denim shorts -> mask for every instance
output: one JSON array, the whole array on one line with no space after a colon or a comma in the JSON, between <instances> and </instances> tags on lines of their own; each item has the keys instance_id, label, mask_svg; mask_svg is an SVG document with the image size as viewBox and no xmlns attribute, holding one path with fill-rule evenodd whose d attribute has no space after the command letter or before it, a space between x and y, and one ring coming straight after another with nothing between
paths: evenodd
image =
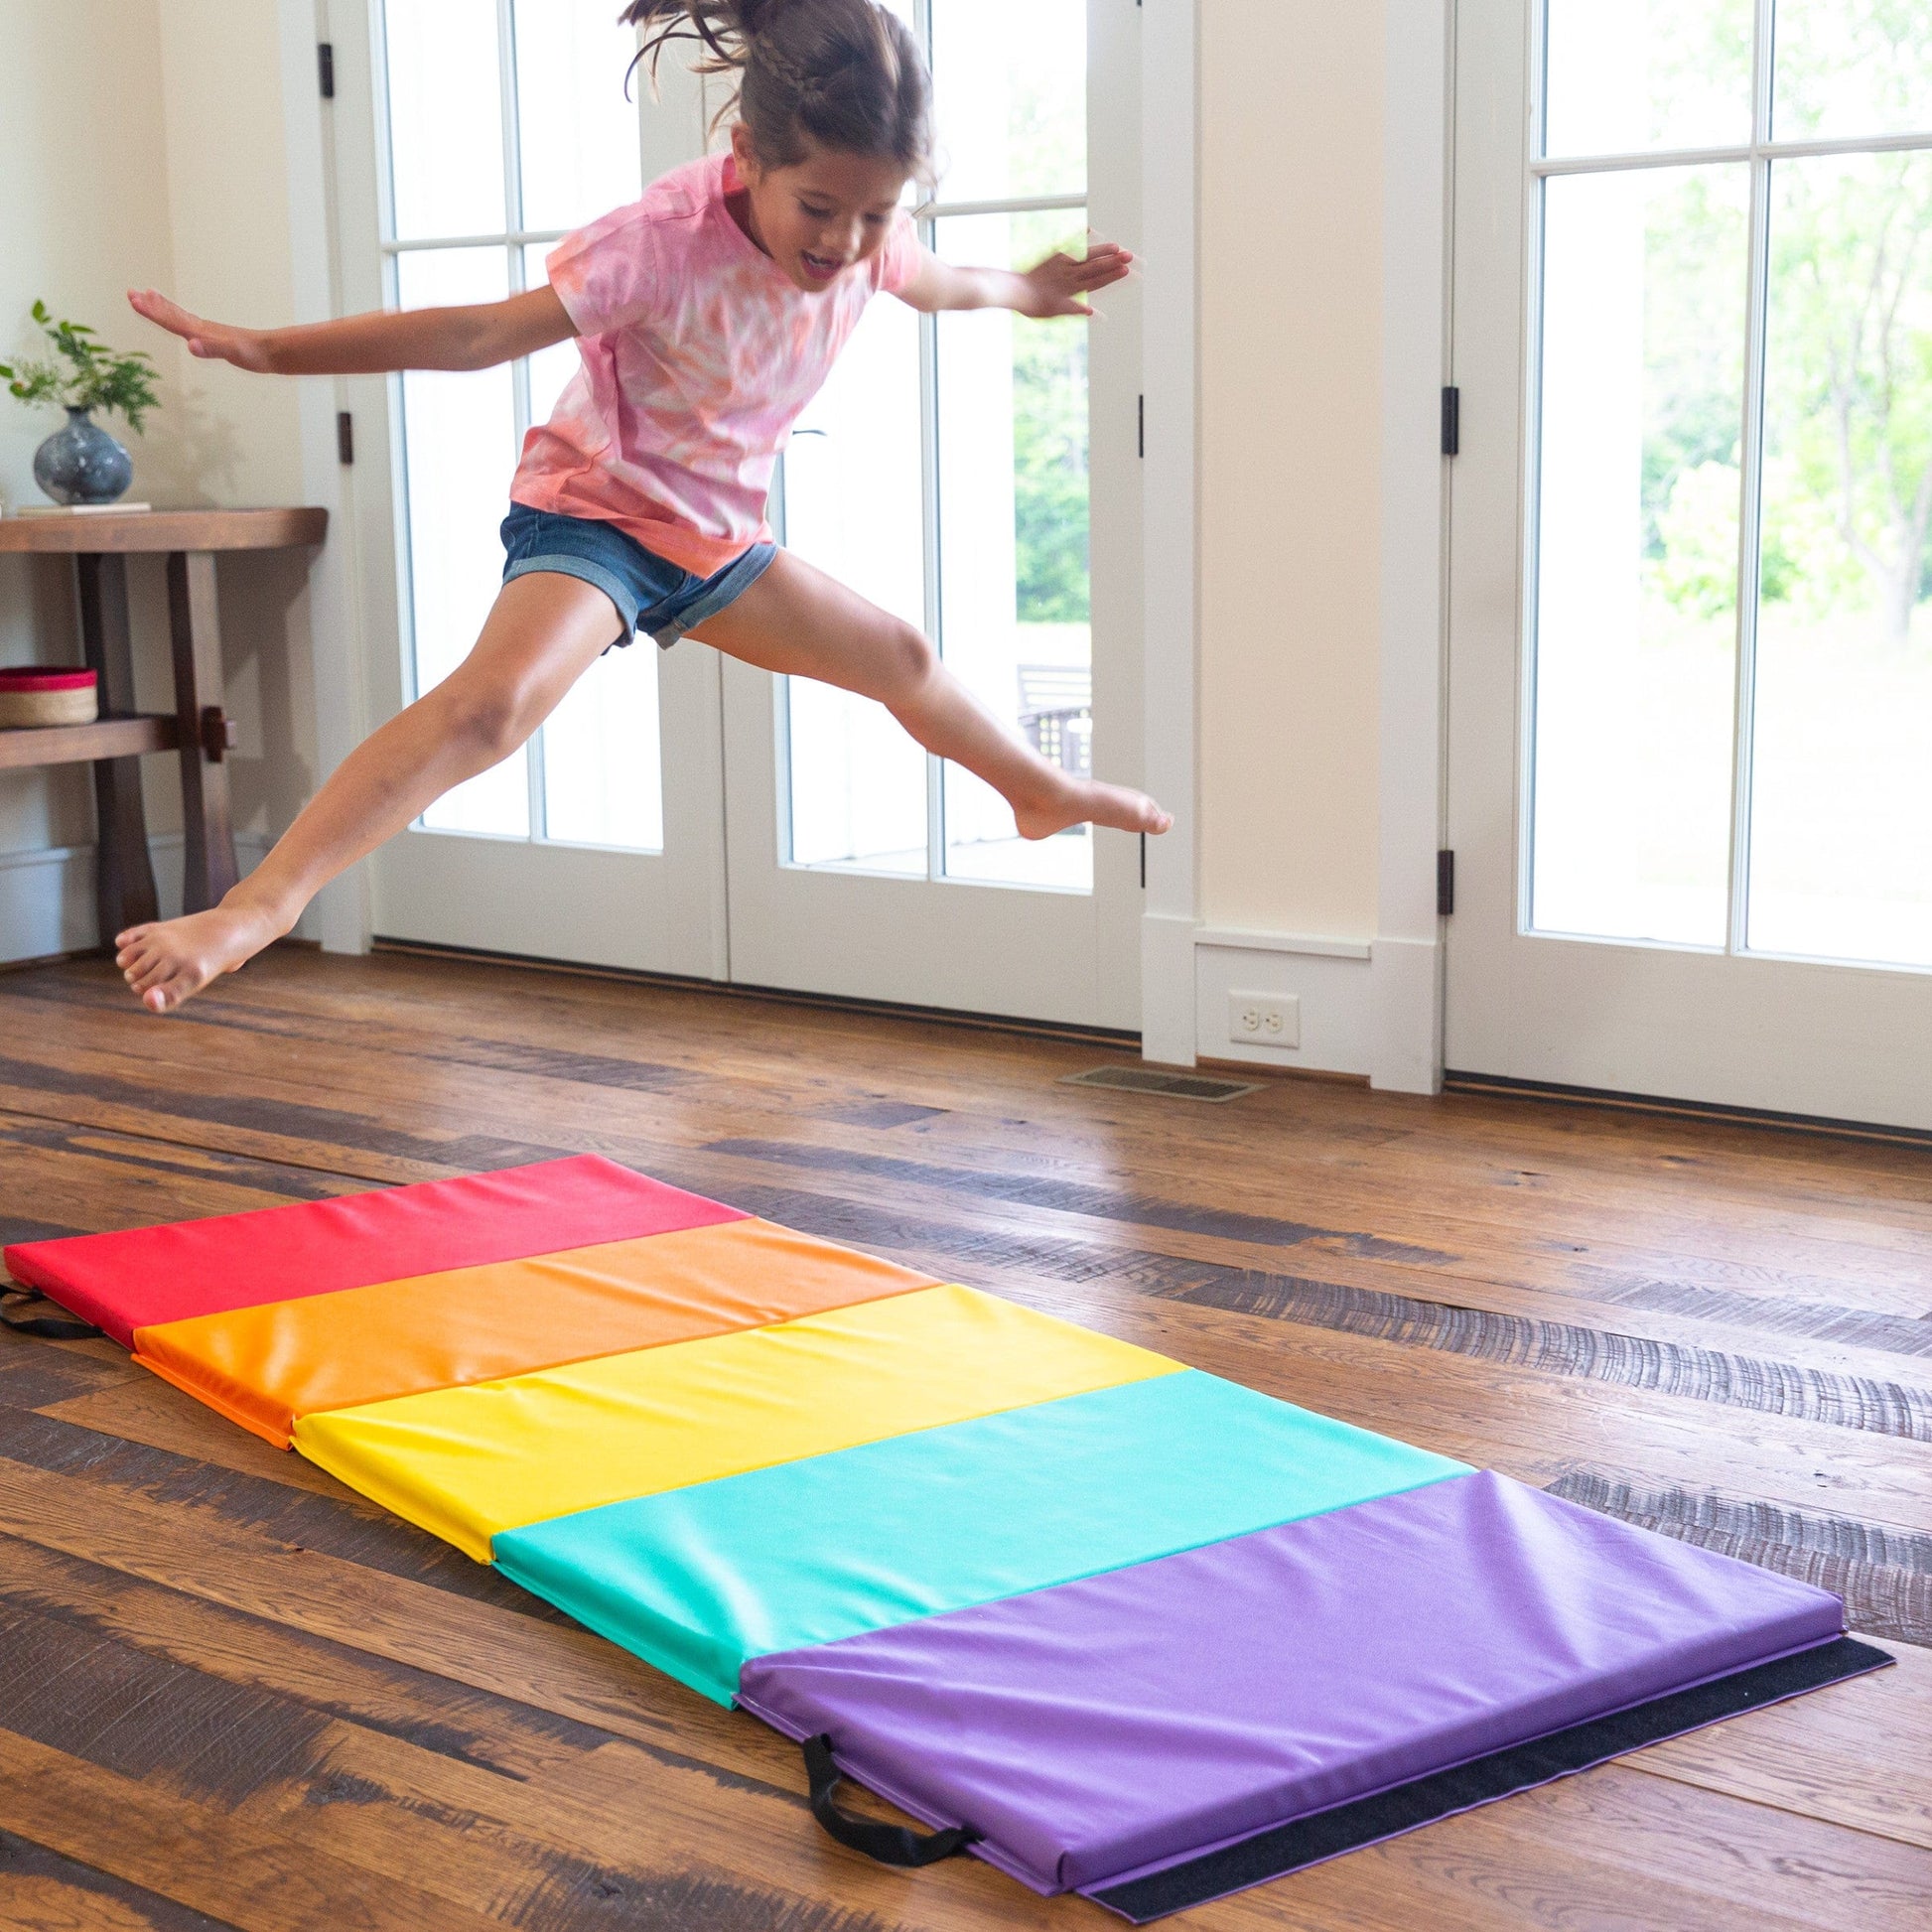
<instances>
[{"instance_id":1,"label":"denim shorts","mask_svg":"<svg viewBox=\"0 0 1932 1932\"><path fill-rule=\"evenodd\" d=\"M606 592L617 609L623 630L614 643L627 645L640 628L664 648L735 601L765 570L777 552L771 543L759 543L711 577L700 577L651 552L614 523L549 512L513 502L499 530L506 553L503 582L538 571L573 576Z\"/></svg>"}]
</instances>

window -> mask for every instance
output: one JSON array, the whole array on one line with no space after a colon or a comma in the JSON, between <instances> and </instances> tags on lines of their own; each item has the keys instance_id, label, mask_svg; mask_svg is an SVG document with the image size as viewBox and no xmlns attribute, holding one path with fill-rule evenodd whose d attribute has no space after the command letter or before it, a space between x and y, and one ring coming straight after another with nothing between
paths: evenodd
<instances>
[{"instance_id":1,"label":"window","mask_svg":"<svg viewBox=\"0 0 1932 1932\"><path fill-rule=\"evenodd\" d=\"M641 190L638 109L622 87L635 37L614 25L615 0L383 0L381 13L387 168L385 251L391 300L404 307L488 301L543 283L546 250L562 233L637 197ZM507 506L506 485L528 424L543 421L579 363L569 342L509 366L472 373L411 372L400 378L407 679L412 696L432 688L466 656L496 594L503 561L495 530ZM656 851L663 845L656 652L647 640L603 656L525 749L437 801L421 821L430 830Z\"/></svg>"},{"instance_id":2,"label":"window","mask_svg":"<svg viewBox=\"0 0 1932 1932\"><path fill-rule=\"evenodd\" d=\"M1879 964L1932 967L1932 8L1888 0L1548 0L1543 10L1539 137L1531 162L1539 258L1532 506L1529 925L1546 932Z\"/></svg>"},{"instance_id":3,"label":"window","mask_svg":"<svg viewBox=\"0 0 1932 1932\"><path fill-rule=\"evenodd\" d=\"M783 507L786 545L934 638L949 666L993 712L1048 758L1080 772L1090 768L1092 720L1088 549L1088 411L1085 326L1068 320L1036 324L998 310L924 318L888 299L872 304L822 393L799 420L784 461ZM1085 0L893 0L930 52L943 176L934 202L918 210L921 238L945 260L1026 268L1056 248L1082 249L1087 186ZM791 864L1079 891L1092 889L1092 844L1088 827L1033 844L1020 839L1005 801L971 774L927 757L878 705L796 678L780 695L788 743L784 852Z\"/></svg>"}]
</instances>

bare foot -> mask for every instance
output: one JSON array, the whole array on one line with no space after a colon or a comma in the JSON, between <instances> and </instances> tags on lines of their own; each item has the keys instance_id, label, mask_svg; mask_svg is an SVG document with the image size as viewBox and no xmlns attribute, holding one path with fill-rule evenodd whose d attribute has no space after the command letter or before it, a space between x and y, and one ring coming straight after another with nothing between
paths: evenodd
<instances>
[{"instance_id":1,"label":"bare foot","mask_svg":"<svg viewBox=\"0 0 1932 1932\"><path fill-rule=\"evenodd\" d=\"M1015 805L1016 824L1023 838L1034 840L1046 838L1075 824L1089 822L1102 826L1153 835L1165 834L1172 826L1173 817L1149 796L1135 789L1068 777L1061 792L1049 801L1024 808Z\"/></svg>"},{"instance_id":2,"label":"bare foot","mask_svg":"<svg viewBox=\"0 0 1932 1932\"><path fill-rule=\"evenodd\" d=\"M130 987L149 1011L160 1014L175 1010L221 974L234 971L279 935L272 922L261 912L225 905L167 921L139 925L118 933L116 962Z\"/></svg>"}]
</instances>

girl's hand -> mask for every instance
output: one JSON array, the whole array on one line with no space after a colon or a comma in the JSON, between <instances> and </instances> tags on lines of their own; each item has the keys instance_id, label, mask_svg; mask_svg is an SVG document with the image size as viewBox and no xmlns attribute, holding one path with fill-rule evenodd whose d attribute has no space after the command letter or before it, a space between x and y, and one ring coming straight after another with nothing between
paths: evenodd
<instances>
[{"instance_id":1,"label":"girl's hand","mask_svg":"<svg viewBox=\"0 0 1932 1932\"><path fill-rule=\"evenodd\" d=\"M1097 290L1118 282L1128 276L1134 258L1129 251L1110 242L1091 242L1084 259L1075 259L1063 253L1055 253L1019 277L1024 299L1015 305L1017 312L1037 319L1070 316L1090 317L1094 313L1085 299Z\"/></svg>"},{"instance_id":2,"label":"girl's hand","mask_svg":"<svg viewBox=\"0 0 1932 1932\"><path fill-rule=\"evenodd\" d=\"M156 290L128 291L129 304L144 318L185 340L192 354L205 359L220 359L257 372L274 372L262 332L243 330L195 317Z\"/></svg>"}]
</instances>

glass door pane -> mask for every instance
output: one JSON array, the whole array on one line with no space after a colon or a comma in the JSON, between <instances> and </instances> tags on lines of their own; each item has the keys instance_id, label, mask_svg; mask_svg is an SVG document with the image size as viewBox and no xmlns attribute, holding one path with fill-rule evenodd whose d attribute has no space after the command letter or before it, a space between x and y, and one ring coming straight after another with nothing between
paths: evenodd
<instances>
[{"instance_id":1,"label":"glass door pane","mask_svg":"<svg viewBox=\"0 0 1932 1932\"><path fill-rule=\"evenodd\" d=\"M660 770L658 648L646 634L626 646L608 650L571 690L543 727L544 836L549 841L652 852L663 850L663 815Z\"/></svg>"},{"instance_id":2,"label":"glass door pane","mask_svg":"<svg viewBox=\"0 0 1932 1932\"><path fill-rule=\"evenodd\" d=\"M516 244L509 228L554 232L634 199L641 189L637 106L624 94L623 73L636 40L596 0L511 0L513 77L501 71L495 0L389 0L384 10L395 223L398 297L404 308L496 300L510 292L513 261L525 288L542 286L547 243ZM407 532L411 564L416 690L431 689L467 654L498 590L501 561L496 535L519 423L545 421L581 364L576 345L566 341L516 365L468 375L413 371L403 378ZM567 696L532 745L431 805L420 823L432 830L659 852L663 838L656 651L646 646L600 662ZM470 34L456 66L436 65L438 33ZM449 240L495 228L493 245L450 248ZM506 97L514 108L506 156L500 108Z\"/></svg>"},{"instance_id":3,"label":"glass door pane","mask_svg":"<svg viewBox=\"0 0 1932 1932\"><path fill-rule=\"evenodd\" d=\"M528 421L533 425L541 425L550 418L565 388L582 369L582 359L575 338L546 346L527 358L528 382ZM545 258L552 244L542 242L524 247L523 284L527 290L546 286L548 281Z\"/></svg>"},{"instance_id":4,"label":"glass door pane","mask_svg":"<svg viewBox=\"0 0 1932 1932\"><path fill-rule=\"evenodd\" d=\"M513 16L522 230L542 232L574 228L636 199L642 190L638 111L633 91L627 98L622 75L636 46L636 30L619 25L612 0L515 0Z\"/></svg>"},{"instance_id":5,"label":"glass door pane","mask_svg":"<svg viewBox=\"0 0 1932 1932\"><path fill-rule=\"evenodd\" d=\"M939 199L950 204L1077 195L1086 193L1087 0L931 0L934 106L946 168Z\"/></svg>"},{"instance_id":6,"label":"glass door pane","mask_svg":"<svg viewBox=\"0 0 1932 1932\"><path fill-rule=\"evenodd\" d=\"M503 562L497 528L504 512L504 485L515 455L515 410L511 369L503 366L476 372L410 371L401 378L408 571L416 695L427 692L449 675L469 652L496 596ZM506 252L502 247L412 249L396 258L397 297L404 308L502 300L508 292ZM425 812L422 824L434 830L528 838L530 831L526 747L445 795Z\"/></svg>"},{"instance_id":7,"label":"glass door pane","mask_svg":"<svg viewBox=\"0 0 1932 1932\"><path fill-rule=\"evenodd\" d=\"M1564 176L1545 183L1535 614L1531 922L1536 930L1721 947L1726 942L1739 536L1748 168L1741 164Z\"/></svg>"},{"instance_id":8,"label":"glass door pane","mask_svg":"<svg viewBox=\"0 0 1932 1932\"><path fill-rule=\"evenodd\" d=\"M1752 0L1548 0L1545 37L1545 154L1552 156L1602 155L1744 145L1751 139Z\"/></svg>"},{"instance_id":9,"label":"glass door pane","mask_svg":"<svg viewBox=\"0 0 1932 1932\"><path fill-rule=\"evenodd\" d=\"M663 845L662 753L660 730L660 653L647 635L608 653L574 686L542 728L543 837L552 841L655 852ZM528 413L531 424L546 422L582 365L576 342L568 339L527 358ZM524 287L541 287L547 279L543 259L549 244L528 244L524 251Z\"/></svg>"},{"instance_id":10,"label":"glass door pane","mask_svg":"<svg viewBox=\"0 0 1932 1932\"><path fill-rule=\"evenodd\" d=\"M1092 742L1086 324L1066 318L1043 323L986 310L938 318L937 362L940 555L971 563L941 571L941 631L945 661L991 712L1048 759L1082 775L1090 774ZM1085 825L1044 841L1022 841L1007 802L974 775L950 763L944 767L945 874L958 879L1088 891L1092 882L1092 836ZM1028 267L1056 248L1081 251L1084 218L1077 210L1025 214L979 214L939 219L934 248L945 259L999 266Z\"/></svg>"},{"instance_id":11,"label":"glass door pane","mask_svg":"<svg viewBox=\"0 0 1932 1932\"><path fill-rule=\"evenodd\" d=\"M1088 635L1085 338L1078 325L1038 328L997 311L924 322L891 301L873 304L822 393L797 423L784 465L786 546L886 609L935 635L947 662L1000 719L1074 769L1090 769L1091 680ZM1085 830L1035 846L1021 841L1006 803L976 778L948 767L935 801L927 759L879 706L794 678L780 698L787 728L785 847L790 864L1086 890L1091 884L1091 841ZM1081 197L1086 177L1086 0L997 0L974 6L931 0L930 29L939 142L946 169L936 205ZM1082 246L1078 206L1048 213L989 212L926 221L930 243L949 259L1024 267L1059 245ZM930 851L935 802L946 828L937 865Z\"/></svg>"},{"instance_id":12,"label":"glass door pane","mask_svg":"<svg viewBox=\"0 0 1932 1932\"><path fill-rule=\"evenodd\" d=\"M1777 0L1774 138L1786 142L1810 137L1853 138L1932 129L1932 11L1920 0Z\"/></svg>"},{"instance_id":13,"label":"glass door pane","mask_svg":"<svg viewBox=\"0 0 1932 1932\"><path fill-rule=\"evenodd\" d=\"M384 0L383 16L393 235L398 240L501 234L506 224L496 0Z\"/></svg>"},{"instance_id":14,"label":"glass door pane","mask_svg":"<svg viewBox=\"0 0 1932 1932\"><path fill-rule=\"evenodd\" d=\"M918 318L902 303L886 297L872 301L820 393L797 420L784 456L782 496L786 547L878 606L921 629L926 628L924 479ZM927 762L924 753L881 705L815 681L790 677L779 691L788 727L788 864L829 865L925 878L927 871Z\"/></svg>"},{"instance_id":15,"label":"glass door pane","mask_svg":"<svg viewBox=\"0 0 1932 1932\"><path fill-rule=\"evenodd\" d=\"M1771 168L1763 548L1755 686L1748 942L1752 949L1873 962L1932 966L1932 153L1790 159Z\"/></svg>"}]
</instances>

